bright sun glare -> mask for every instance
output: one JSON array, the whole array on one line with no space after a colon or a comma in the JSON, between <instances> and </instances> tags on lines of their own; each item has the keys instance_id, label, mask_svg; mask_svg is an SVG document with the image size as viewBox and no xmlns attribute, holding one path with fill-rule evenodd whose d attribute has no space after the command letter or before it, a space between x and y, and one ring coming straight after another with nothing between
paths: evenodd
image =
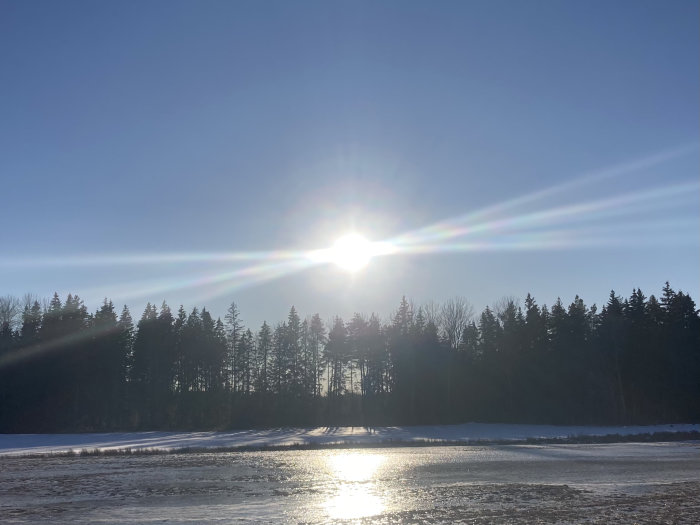
<instances>
[{"instance_id":1,"label":"bright sun glare","mask_svg":"<svg viewBox=\"0 0 700 525\"><path fill-rule=\"evenodd\" d=\"M383 455L367 453L350 452L330 455L327 459L327 467L338 491L324 503L326 510L332 520L354 520L376 515L382 513L385 507L385 503L376 491L376 485L375 478L379 469L386 459Z\"/></svg>"},{"instance_id":2,"label":"bright sun glare","mask_svg":"<svg viewBox=\"0 0 700 525\"><path fill-rule=\"evenodd\" d=\"M355 233L351 233L343 236L336 240L330 250L329 259L339 267L349 272L353 273L358 271L367 266L373 255L373 245L361 235Z\"/></svg>"}]
</instances>

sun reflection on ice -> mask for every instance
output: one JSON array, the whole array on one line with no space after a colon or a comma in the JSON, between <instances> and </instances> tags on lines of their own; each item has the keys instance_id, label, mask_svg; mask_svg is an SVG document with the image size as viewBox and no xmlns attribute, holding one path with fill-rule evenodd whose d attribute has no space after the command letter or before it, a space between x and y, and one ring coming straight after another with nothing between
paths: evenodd
<instances>
[{"instance_id":1,"label":"sun reflection on ice","mask_svg":"<svg viewBox=\"0 0 700 525\"><path fill-rule=\"evenodd\" d=\"M339 520L356 519L378 515L384 510L385 506L381 498L375 494L373 494L369 488L364 486L355 486L341 488L341 493L329 499L324 506L330 518Z\"/></svg>"},{"instance_id":2,"label":"sun reflection on ice","mask_svg":"<svg viewBox=\"0 0 700 525\"><path fill-rule=\"evenodd\" d=\"M332 455L328 459L328 463L333 473L338 480L347 482L356 481L366 481L372 479L379 466L384 462L385 457L381 455L358 452L359 453L344 453Z\"/></svg>"},{"instance_id":3,"label":"sun reflection on ice","mask_svg":"<svg viewBox=\"0 0 700 525\"><path fill-rule=\"evenodd\" d=\"M382 498L377 495L374 478L380 465L387 459L382 455L362 453L342 453L330 455L327 459L327 465L337 487L337 493L324 503L324 507L331 519L358 519L379 514L386 508Z\"/></svg>"}]
</instances>

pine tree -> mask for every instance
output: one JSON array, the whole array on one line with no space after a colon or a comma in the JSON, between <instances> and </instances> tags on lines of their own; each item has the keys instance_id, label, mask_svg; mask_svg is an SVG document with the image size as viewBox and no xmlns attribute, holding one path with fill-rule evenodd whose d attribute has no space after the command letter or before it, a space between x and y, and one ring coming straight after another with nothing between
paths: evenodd
<instances>
[{"instance_id":1,"label":"pine tree","mask_svg":"<svg viewBox=\"0 0 700 525\"><path fill-rule=\"evenodd\" d=\"M242 382L242 390L246 395L250 395L254 388L254 357L256 353L255 344L255 339L251 330L246 328L240 339L241 353L243 357Z\"/></svg>"},{"instance_id":2,"label":"pine tree","mask_svg":"<svg viewBox=\"0 0 700 525\"><path fill-rule=\"evenodd\" d=\"M240 313L236 303L232 302L227 311L225 318L227 328L228 346L229 350L228 361L230 377L228 383L230 389L234 392L240 391L240 380L241 374L239 360L240 358L238 344L243 328L240 318Z\"/></svg>"},{"instance_id":3,"label":"pine tree","mask_svg":"<svg viewBox=\"0 0 700 525\"><path fill-rule=\"evenodd\" d=\"M174 387L175 391L181 394L187 391L187 380L185 368L185 359L183 341L183 333L185 325L187 321L187 315L183 305L180 305L177 316L174 321L173 325L173 329L175 349L175 356Z\"/></svg>"},{"instance_id":4,"label":"pine tree","mask_svg":"<svg viewBox=\"0 0 700 525\"><path fill-rule=\"evenodd\" d=\"M345 368L344 363L348 353L347 336L347 329L341 317L335 317L332 328L329 333L327 342L325 348L325 358L328 365L328 394L329 398L337 399L342 395L345 389Z\"/></svg>"},{"instance_id":5,"label":"pine tree","mask_svg":"<svg viewBox=\"0 0 700 525\"><path fill-rule=\"evenodd\" d=\"M265 394L270 390L269 371L270 360L273 352L273 341L272 332L267 322L264 321L257 335L256 356L257 379L255 389L259 392Z\"/></svg>"},{"instance_id":6,"label":"pine tree","mask_svg":"<svg viewBox=\"0 0 700 525\"><path fill-rule=\"evenodd\" d=\"M323 350L327 340L325 327L319 315L314 313L309 324L309 337L307 345L310 356L310 372L312 379L311 383L312 393L312 397L318 398L321 396L323 372L324 368L323 355Z\"/></svg>"},{"instance_id":7,"label":"pine tree","mask_svg":"<svg viewBox=\"0 0 700 525\"><path fill-rule=\"evenodd\" d=\"M611 397L615 400L616 412L616 423L622 423L627 422L628 414L627 410L626 379L623 375L625 362L624 349L626 341L626 321L624 317L624 307L622 301L612 290L608 301L601 313L600 340L602 354L606 360L611 379L611 389L614 393Z\"/></svg>"},{"instance_id":8,"label":"pine tree","mask_svg":"<svg viewBox=\"0 0 700 525\"><path fill-rule=\"evenodd\" d=\"M272 372L271 383L272 391L279 399L286 395L285 388L285 349L287 328L285 323L278 323L274 329L272 341L272 352L271 356Z\"/></svg>"},{"instance_id":9,"label":"pine tree","mask_svg":"<svg viewBox=\"0 0 700 525\"><path fill-rule=\"evenodd\" d=\"M152 419L157 409L155 404L160 400L156 398L160 379L157 353L161 343L157 322L157 308L149 302L146 307L138 323L133 345L133 356L131 372L132 393L134 397L135 419L136 426L153 428L155 423Z\"/></svg>"},{"instance_id":10,"label":"pine tree","mask_svg":"<svg viewBox=\"0 0 700 525\"><path fill-rule=\"evenodd\" d=\"M301 342L302 331L300 318L294 306L292 306L287 317L286 330L284 345L284 355L283 362L284 370L283 374L287 392L294 397L299 398L302 393L302 381L303 375L300 364Z\"/></svg>"},{"instance_id":11,"label":"pine tree","mask_svg":"<svg viewBox=\"0 0 700 525\"><path fill-rule=\"evenodd\" d=\"M104 429L117 426L120 416L120 402L124 392L124 364L126 356L113 303L105 298L101 307L94 315L92 324L94 337L89 354L90 366L92 373L90 380L90 392L86 394L91 403L92 427Z\"/></svg>"}]
</instances>

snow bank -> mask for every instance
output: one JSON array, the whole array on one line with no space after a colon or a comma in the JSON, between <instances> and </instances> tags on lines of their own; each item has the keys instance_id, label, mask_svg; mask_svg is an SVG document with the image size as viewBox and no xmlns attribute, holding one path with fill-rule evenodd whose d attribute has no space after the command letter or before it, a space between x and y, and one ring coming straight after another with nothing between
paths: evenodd
<instances>
[{"instance_id":1,"label":"snow bank","mask_svg":"<svg viewBox=\"0 0 700 525\"><path fill-rule=\"evenodd\" d=\"M638 426L565 426L467 423L459 425L414 426L398 427L323 427L306 429L285 428L223 432L144 432L65 434L0 434L0 455L18 455L63 453L87 449L104 451L124 449L141 450L151 449L168 450L187 448L249 447L266 447L302 445L409 443L416 442L432 442L521 441L529 439L550 439L588 436L652 434L662 432L700 432L700 424Z\"/></svg>"}]
</instances>

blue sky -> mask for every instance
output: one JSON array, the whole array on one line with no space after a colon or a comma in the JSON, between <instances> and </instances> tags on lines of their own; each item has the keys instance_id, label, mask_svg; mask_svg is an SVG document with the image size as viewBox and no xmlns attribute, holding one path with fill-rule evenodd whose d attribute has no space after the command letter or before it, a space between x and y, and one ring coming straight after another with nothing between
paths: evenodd
<instances>
[{"instance_id":1,"label":"blue sky","mask_svg":"<svg viewBox=\"0 0 700 525\"><path fill-rule=\"evenodd\" d=\"M461 295L479 309L505 295L523 298L529 290L540 303L551 304L559 295L567 305L578 292L588 304L604 302L611 287L626 297L635 286L657 295L665 279L699 299L700 257L698 6L697 1L465 2L22 2L0 0L0 221L4 225L0 250L0 294L77 292L93 311L104 296L129 305L137 318L147 302L206 306L218 316L235 299L247 324L281 320L293 303L302 314L341 315L375 311L386 317L405 294L417 303ZM468 249L444 245L472 242L475 234L432 240L427 248L374 259L365 270L351 276L332 266L316 266L263 282L224 276L243 264L217 261L106 264L111 256L300 250L326 247L346 231L356 230L372 240L391 239L441 221L441 232L454 227L464 215L554 186L562 190L493 213ZM564 209L522 226L518 219L554 208ZM571 217L565 207L586 202L598 204ZM553 230L569 240L562 245L546 239ZM269 264L269 258L246 262L243 267Z\"/></svg>"}]
</instances>

